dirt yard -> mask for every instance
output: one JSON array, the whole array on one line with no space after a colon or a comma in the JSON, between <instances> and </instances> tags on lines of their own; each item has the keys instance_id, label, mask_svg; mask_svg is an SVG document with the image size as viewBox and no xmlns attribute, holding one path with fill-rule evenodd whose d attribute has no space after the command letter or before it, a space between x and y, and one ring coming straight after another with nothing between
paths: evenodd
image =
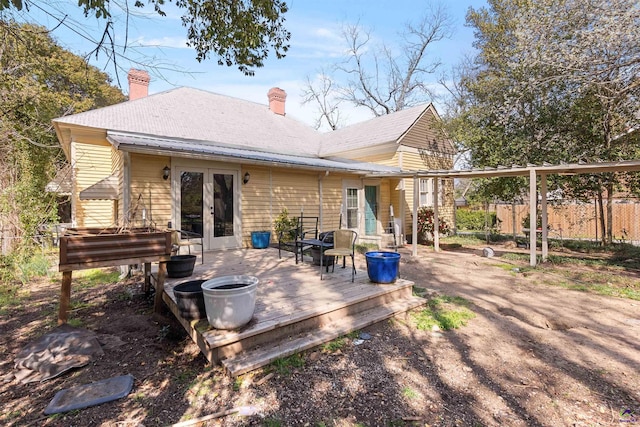
<instances>
[{"instance_id":1,"label":"dirt yard","mask_svg":"<svg viewBox=\"0 0 640 427\"><path fill-rule=\"evenodd\" d=\"M234 380L216 368L207 367L206 361L178 324L169 319L151 315L151 301L141 293L139 279L73 291L73 299L84 302L71 314L86 328L96 332L105 352L85 366L43 383L22 384L12 379L13 360L21 348L55 326L59 282L41 280L30 283L27 304L4 310L0 322L1 371L5 380L0 386L0 424L14 426L164 426L234 408L249 406L258 413L252 416L226 415L211 421L209 425L328 426L640 426L640 301L599 296L547 284L557 279L535 271L526 275L506 269L500 257L482 258L480 249L435 253L429 248L421 248L417 259L404 250L400 274L433 295L459 296L468 299L476 316L463 328L447 331L419 331L411 314L366 328L372 338L356 346L353 339L307 353L294 364L275 370L259 370ZM46 417L42 412L58 390L129 373L135 377L133 391L126 398L89 408ZM364 270L364 256L356 262Z\"/></svg>"}]
</instances>

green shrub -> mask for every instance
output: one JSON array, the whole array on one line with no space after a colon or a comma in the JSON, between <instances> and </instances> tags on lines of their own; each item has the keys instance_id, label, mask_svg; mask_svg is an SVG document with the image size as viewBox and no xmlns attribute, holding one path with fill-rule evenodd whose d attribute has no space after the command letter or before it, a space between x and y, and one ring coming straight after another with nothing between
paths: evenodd
<instances>
[{"instance_id":1,"label":"green shrub","mask_svg":"<svg viewBox=\"0 0 640 427\"><path fill-rule=\"evenodd\" d=\"M295 239L295 230L298 225L298 220L295 216L294 218L289 218L288 210L284 208L275 220L274 223L274 229L276 236L284 242L291 241Z\"/></svg>"},{"instance_id":2,"label":"green shrub","mask_svg":"<svg viewBox=\"0 0 640 427\"><path fill-rule=\"evenodd\" d=\"M456 209L456 228L459 230L467 230L478 231L485 230L485 211L480 210L460 209ZM496 212L488 212L488 225L489 229L495 229L498 221Z\"/></svg>"}]
</instances>

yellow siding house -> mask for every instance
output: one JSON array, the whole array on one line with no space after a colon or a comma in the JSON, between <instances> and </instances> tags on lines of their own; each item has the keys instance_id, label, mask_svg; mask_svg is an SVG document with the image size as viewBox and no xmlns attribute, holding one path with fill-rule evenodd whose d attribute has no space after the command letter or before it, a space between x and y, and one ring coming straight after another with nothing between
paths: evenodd
<instances>
[{"instance_id":1,"label":"yellow siding house","mask_svg":"<svg viewBox=\"0 0 640 427\"><path fill-rule=\"evenodd\" d=\"M358 232L360 241L382 244L393 226L402 237L410 233L413 198L413 179L392 178L393 174L414 170L452 169L453 165L453 145L435 125L439 118L432 104L419 106L377 118L329 133L321 133L285 115L285 91L275 87L268 92L269 106L190 88L180 88L147 96L149 77L145 71L133 70L129 73L130 100L123 103L53 120L53 124L73 171L72 202L72 220L75 226L100 227L127 226L151 226L192 231L202 235L205 250L249 247L251 231L272 230L274 220L285 207L292 215L318 216L320 230L351 228ZM430 182L421 180L420 205L431 205L435 196L446 220L453 222L453 191L451 182L443 182L437 195L432 194Z\"/></svg>"}]
</instances>

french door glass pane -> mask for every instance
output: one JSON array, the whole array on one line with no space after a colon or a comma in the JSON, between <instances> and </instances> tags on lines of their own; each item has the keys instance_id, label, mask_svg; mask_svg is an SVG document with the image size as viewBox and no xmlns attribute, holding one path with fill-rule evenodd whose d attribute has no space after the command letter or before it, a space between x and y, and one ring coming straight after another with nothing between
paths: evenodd
<instances>
[{"instance_id":1,"label":"french door glass pane","mask_svg":"<svg viewBox=\"0 0 640 427\"><path fill-rule=\"evenodd\" d=\"M181 199L180 226L182 230L194 232L202 235L203 231L203 173L197 172L186 172L181 172Z\"/></svg>"},{"instance_id":2,"label":"french door glass pane","mask_svg":"<svg viewBox=\"0 0 640 427\"><path fill-rule=\"evenodd\" d=\"M232 174L214 174L214 237L234 236L234 196L233 192L234 186Z\"/></svg>"}]
</instances>

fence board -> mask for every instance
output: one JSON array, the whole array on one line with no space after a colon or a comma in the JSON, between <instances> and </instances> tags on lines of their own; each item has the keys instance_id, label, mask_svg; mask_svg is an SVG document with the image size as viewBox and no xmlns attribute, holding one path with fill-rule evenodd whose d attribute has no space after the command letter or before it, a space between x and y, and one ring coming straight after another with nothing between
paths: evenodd
<instances>
[{"instance_id":1,"label":"fence board","mask_svg":"<svg viewBox=\"0 0 640 427\"><path fill-rule=\"evenodd\" d=\"M578 238L597 239L601 233L598 213L594 204L576 203L556 206L548 205L548 223L550 227L549 238ZM640 228L638 224L638 220L640 213L640 203L636 202L613 202L613 235L615 240L632 241L640 241ZM496 212L499 221L498 229L501 233L510 234L514 233L513 212L515 207L515 232L523 235L523 227L522 222L529 211L529 205L522 204L512 205L499 204L490 206L490 210Z\"/></svg>"}]
</instances>

